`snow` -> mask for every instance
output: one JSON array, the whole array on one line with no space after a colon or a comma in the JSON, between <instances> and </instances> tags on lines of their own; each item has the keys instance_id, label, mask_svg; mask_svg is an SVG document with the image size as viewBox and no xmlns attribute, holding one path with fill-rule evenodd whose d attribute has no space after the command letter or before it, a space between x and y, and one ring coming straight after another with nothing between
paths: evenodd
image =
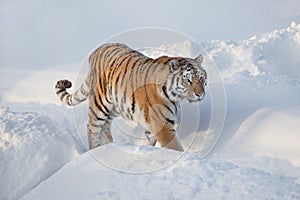
<instances>
[{"instance_id":1,"label":"snow","mask_svg":"<svg viewBox=\"0 0 300 200\"><path fill-rule=\"evenodd\" d=\"M289 160L294 166L300 166L300 161L299 157L300 148L299 144L300 138L299 129L300 131L300 105L295 107L283 108L264 108L257 111L247 118L241 125L235 135L232 139L227 148L231 148L234 147L234 150L242 151L248 153L273 157Z\"/></svg>"},{"instance_id":2,"label":"snow","mask_svg":"<svg viewBox=\"0 0 300 200\"><path fill-rule=\"evenodd\" d=\"M201 159L198 154L187 154L170 167L153 173L131 174L115 171L100 164L95 160L91 158L90 154L107 155L114 157L115 151L113 145L109 144L84 154L79 158L64 166L61 170L44 182L34 191L26 195L22 200L31 199L133 199L277 199L296 199L300 197L300 193L299 185L295 183L295 179L291 177L276 176L254 168L240 167L228 161L209 159ZM162 157L167 156L174 156L180 153L170 150L164 150L159 154L146 162L138 163L134 160L124 160L120 162L125 168L129 169L137 165L146 165L150 162L154 162L158 167L161 163ZM137 150L150 152L153 151L153 147L141 147ZM137 147L129 146L125 147L132 150Z\"/></svg>"},{"instance_id":3,"label":"snow","mask_svg":"<svg viewBox=\"0 0 300 200\"><path fill-rule=\"evenodd\" d=\"M64 164L70 161L75 156L79 154L78 148L69 130L57 124L47 116L34 112L11 112L8 108L0 107L0 164L1 186L0 199L13 199L20 198L25 192L30 190L58 170Z\"/></svg>"},{"instance_id":4,"label":"snow","mask_svg":"<svg viewBox=\"0 0 300 200\"><path fill-rule=\"evenodd\" d=\"M76 79L77 71L70 66L61 66L56 68L32 72L1 70L0 85L0 180L0 199L85 199L265 199L300 199L300 91L300 56L300 25L293 22L288 28L276 30L239 41L215 41L201 43L204 50L204 67L208 70L209 90L205 101L199 105L191 105L184 102L182 111L179 116L181 123L179 127L180 137L188 152L183 153L157 147L145 146L146 140L142 136L142 129L118 118L113 125L113 135L116 143L103 146L90 151L85 150L85 103L73 112L61 104L55 95L54 84L60 78ZM215 108L213 100L222 96L213 96L216 83L212 75L214 65L217 69L225 88L226 101L224 113L225 121L218 117L220 124L212 123L213 118L222 107ZM193 45L186 41L180 43L164 44L160 48L167 48L174 52L180 48L183 55L193 56ZM157 52L145 49L145 53L151 56L158 56ZM221 136L215 133L220 125L222 129ZM195 109L200 109L200 117L195 115ZM200 127L190 127L198 120Z\"/></svg>"}]
</instances>

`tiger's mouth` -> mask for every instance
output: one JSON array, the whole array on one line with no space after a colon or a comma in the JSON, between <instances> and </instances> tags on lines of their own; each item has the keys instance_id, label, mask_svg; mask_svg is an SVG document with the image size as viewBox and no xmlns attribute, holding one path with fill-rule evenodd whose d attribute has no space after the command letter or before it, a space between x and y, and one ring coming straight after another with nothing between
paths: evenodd
<instances>
[{"instance_id":1,"label":"tiger's mouth","mask_svg":"<svg viewBox=\"0 0 300 200\"><path fill-rule=\"evenodd\" d=\"M191 97L189 97L187 98L190 103L195 103L203 101L205 96L205 93L202 93L200 96L194 95Z\"/></svg>"}]
</instances>

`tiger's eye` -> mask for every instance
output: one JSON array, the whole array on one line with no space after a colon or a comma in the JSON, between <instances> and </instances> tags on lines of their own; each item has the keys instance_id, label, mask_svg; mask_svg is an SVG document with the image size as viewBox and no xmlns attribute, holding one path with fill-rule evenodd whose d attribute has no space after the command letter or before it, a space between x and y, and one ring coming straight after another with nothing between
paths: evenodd
<instances>
[{"instance_id":1,"label":"tiger's eye","mask_svg":"<svg viewBox=\"0 0 300 200\"><path fill-rule=\"evenodd\" d=\"M203 73L198 71L196 74L197 79L201 81L205 78L204 77Z\"/></svg>"}]
</instances>

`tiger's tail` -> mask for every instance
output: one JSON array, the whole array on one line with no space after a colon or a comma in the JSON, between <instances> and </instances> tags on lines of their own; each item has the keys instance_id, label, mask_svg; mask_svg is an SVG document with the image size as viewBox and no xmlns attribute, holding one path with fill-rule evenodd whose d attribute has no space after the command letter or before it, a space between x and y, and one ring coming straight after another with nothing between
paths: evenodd
<instances>
[{"instance_id":1,"label":"tiger's tail","mask_svg":"<svg viewBox=\"0 0 300 200\"><path fill-rule=\"evenodd\" d=\"M70 106L75 106L86 100L88 98L90 89L89 88L87 79L82 85L81 85L79 89L72 94L69 93L65 90L72 87L72 83L68 80L60 80L56 83L55 87L56 93L62 102Z\"/></svg>"}]
</instances>

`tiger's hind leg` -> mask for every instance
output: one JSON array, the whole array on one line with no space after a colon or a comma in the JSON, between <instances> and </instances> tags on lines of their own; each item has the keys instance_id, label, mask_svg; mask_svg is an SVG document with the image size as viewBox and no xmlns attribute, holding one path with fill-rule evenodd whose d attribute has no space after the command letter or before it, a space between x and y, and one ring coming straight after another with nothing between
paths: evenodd
<instances>
[{"instance_id":1,"label":"tiger's hind leg","mask_svg":"<svg viewBox=\"0 0 300 200\"><path fill-rule=\"evenodd\" d=\"M101 145L108 144L108 143L112 143L113 141L113 139L111 133L111 127L112 119L108 118L107 119L104 124L101 130L100 135L100 139Z\"/></svg>"},{"instance_id":2,"label":"tiger's hind leg","mask_svg":"<svg viewBox=\"0 0 300 200\"><path fill-rule=\"evenodd\" d=\"M89 149L92 149L97 147L103 145L113 142L113 139L111 133L111 123L112 119L106 118L99 118L99 116L96 120L93 116L89 116L89 121L87 126L88 130L88 137L89 145Z\"/></svg>"},{"instance_id":3,"label":"tiger's hind leg","mask_svg":"<svg viewBox=\"0 0 300 200\"><path fill-rule=\"evenodd\" d=\"M87 127L88 131L88 137L89 149L92 149L105 144L113 142L113 139L111 133L111 126L112 118L110 117L110 113L105 113L99 110L95 110L94 101L90 101L89 114L89 118Z\"/></svg>"}]
</instances>

